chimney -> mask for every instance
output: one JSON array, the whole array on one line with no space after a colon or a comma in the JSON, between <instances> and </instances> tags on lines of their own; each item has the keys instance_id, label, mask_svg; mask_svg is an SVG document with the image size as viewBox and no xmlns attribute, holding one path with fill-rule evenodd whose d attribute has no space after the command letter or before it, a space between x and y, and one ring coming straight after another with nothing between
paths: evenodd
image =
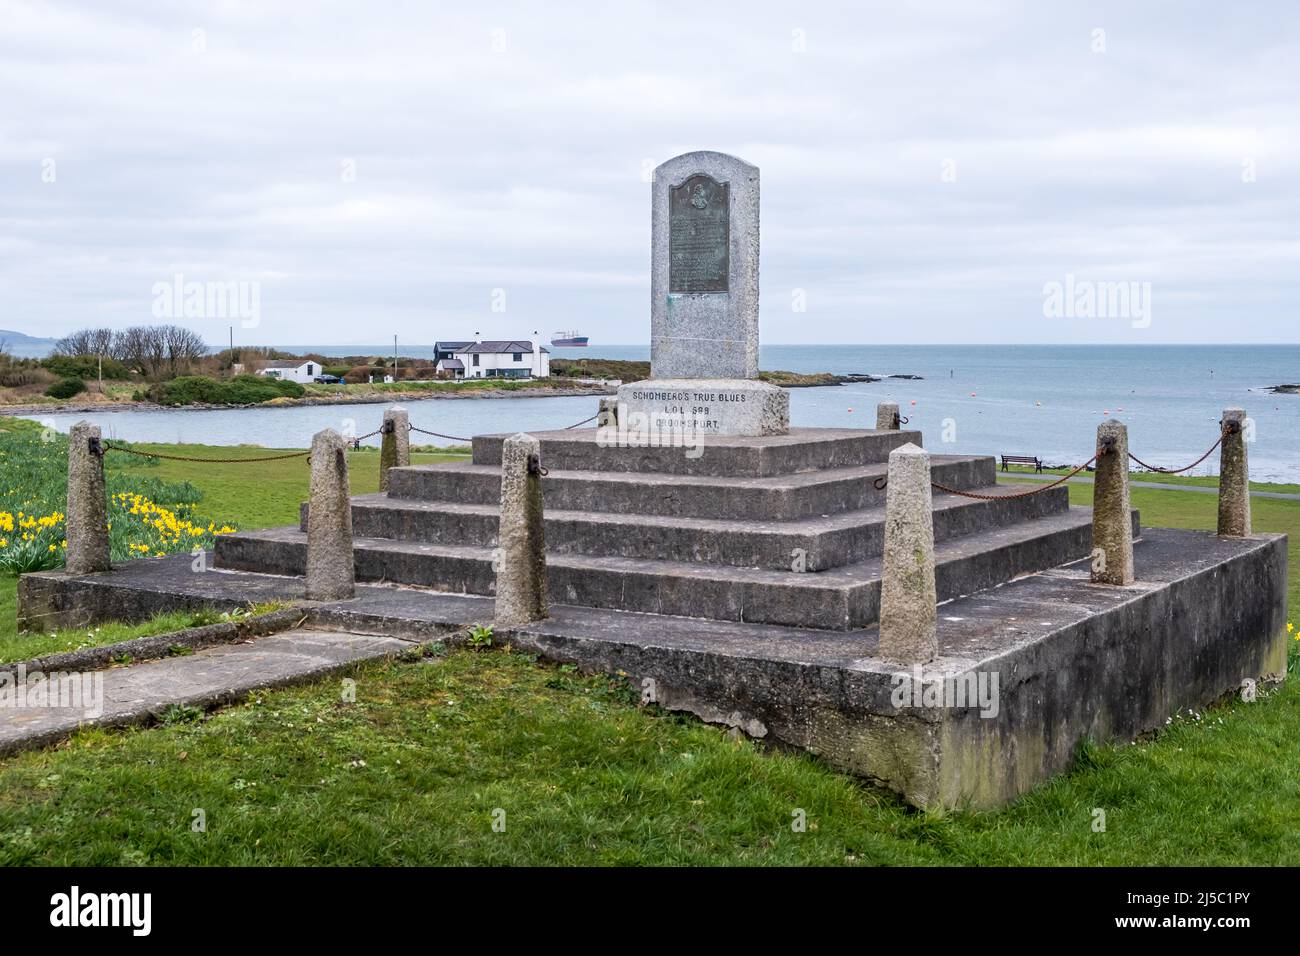
<instances>
[{"instance_id":1,"label":"chimney","mask_svg":"<svg viewBox=\"0 0 1300 956\"><path fill-rule=\"evenodd\" d=\"M474 340L475 344L481 344L481 333L478 331L474 331Z\"/></svg>"}]
</instances>

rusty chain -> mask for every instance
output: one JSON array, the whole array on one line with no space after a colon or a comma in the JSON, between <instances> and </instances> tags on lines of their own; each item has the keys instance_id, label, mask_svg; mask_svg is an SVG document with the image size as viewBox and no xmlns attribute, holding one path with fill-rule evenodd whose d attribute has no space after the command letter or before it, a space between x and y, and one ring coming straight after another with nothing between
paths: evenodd
<instances>
[{"instance_id":1,"label":"rusty chain","mask_svg":"<svg viewBox=\"0 0 1300 956\"><path fill-rule=\"evenodd\" d=\"M102 446L106 451L116 451L147 458L162 460L195 463L210 463L217 464L250 463L282 460L310 456L310 450L253 458L209 458L149 452L108 442L104 442Z\"/></svg>"},{"instance_id":2,"label":"rusty chain","mask_svg":"<svg viewBox=\"0 0 1300 956\"><path fill-rule=\"evenodd\" d=\"M1010 500L1029 496L1047 491L1064 483L1096 462L1106 452L1102 451L1095 455L1090 459L1056 481L1021 492L1010 494L985 494L970 492L954 489L933 481L931 483L932 487L942 492L979 500Z\"/></svg>"},{"instance_id":3,"label":"rusty chain","mask_svg":"<svg viewBox=\"0 0 1300 956\"><path fill-rule=\"evenodd\" d=\"M116 451L151 459L192 463L219 464L258 463L310 457L310 450L299 451L249 458L217 458L182 455L153 452L105 441L100 447L105 451ZM414 425L408 425L409 431L458 442L472 442L472 437L450 435L420 428ZM346 440L355 446L366 439L379 435L389 433L385 426L363 435L351 437L345 436ZM571 430L593 421L600 417L598 413L563 429Z\"/></svg>"},{"instance_id":4,"label":"rusty chain","mask_svg":"<svg viewBox=\"0 0 1300 956\"><path fill-rule=\"evenodd\" d=\"M409 431L446 439L455 441L468 442L472 441L472 438L444 434L420 428L414 425L408 425Z\"/></svg>"},{"instance_id":5,"label":"rusty chain","mask_svg":"<svg viewBox=\"0 0 1300 956\"><path fill-rule=\"evenodd\" d=\"M310 458L311 449L274 455L249 458L210 458L151 452L110 442L102 442L102 448L106 451L117 451L152 459L193 463L230 464L267 462L299 458ZM347 438L348 442L356 443L379 434L384 430L381 428L361 436Z\"/></svg>"},{"instance_id":6,"label":"rusty chain","mask_svg":"<svg viewBox=\"0 0 1300 956\"><path fill-rule=\"evenodd\" d=\"M1038 494L1059 486L1094 464L1098 459L1112 451L1111 447L1105 447L1090 459L1057 480L1025 491L1012 494L987 494L965 491L952 488L931 480L931 486L941 492L978 500L1009 500ZM1189 465L1178 469L1168 469L1150 465L1129 452L1128 457L1148 471L1164 474L1176 474L1190 470L1204 461L1221 445L1223 440L1234 429L1231 423L1223 428L1218 439L1203 455ZM888 484L887 476L879 476L873 480L873 487L877 490L884 490Z\"/></svg>"},{"instance_id":7,"label":"rusty chain","mask_svg":"<svg viewBox=\"0 0 1300 956\"><path fill-rule=\"evenodd\" d=\"M1163 474L1178 474L1192 469L1204 461L1219 447L1226 436L1231 432L1230 425L1222 430L1218 440L1199 458L1187 466L1177 469L1168 469L1150 465L1138 458L1130 452L1128 457L1148 471Z\"/></svg>"}]
</instances>

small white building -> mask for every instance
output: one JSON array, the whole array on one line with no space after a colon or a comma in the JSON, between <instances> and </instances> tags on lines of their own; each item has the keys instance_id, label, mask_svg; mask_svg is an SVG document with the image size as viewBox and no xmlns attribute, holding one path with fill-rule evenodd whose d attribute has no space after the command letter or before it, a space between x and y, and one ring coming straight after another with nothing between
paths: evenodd
<instances>
[{"instance_id":1,"label":"small white building","mask_svg":"<svg viewBox=\"0 0 1300 956\"><path fill-rule=\"evenodd\" d=\"M438 369L460 378L536 378L549 377L549 350L542 347L535 333L532 341L484 341L476 337L475 342L458 344L451 359L438 361Z\"/></svg>"},{"instance_id":2,"label":"small white building","mask_svg":"<svg viewBox=\"0 0 1300 956\"><path fill-rule=\"evenodd\" d=\"M324 373L320 363L310 361L271 361L266 363L258 370L257 374L267 377L291 381L303 384L309 384Z\"/></svg>"}]
</instances>

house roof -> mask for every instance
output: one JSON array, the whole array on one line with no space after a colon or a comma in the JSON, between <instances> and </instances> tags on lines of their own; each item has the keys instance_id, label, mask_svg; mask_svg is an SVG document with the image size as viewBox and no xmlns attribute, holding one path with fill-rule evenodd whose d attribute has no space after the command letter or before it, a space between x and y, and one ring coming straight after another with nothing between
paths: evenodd
<instances>
[{"instance_id":1,"label":"house roof","mask_svg":"<svg viewBox=\"0 0 1300 956\"><path fill-rule=\"evenodd\" d=\"M529 353L533 352L533 342L514 340L512 341L484 341L477 343L465 343L464 347L454 350L459 353L513 353L518 352ZM549 349L541 348L540 352L549 352Z\"/></svg>"},{"instance_id":2,"label":"house roof","mask_svg":"<svg viewBox=\"0 0 1300 956\"><path fill-rule=\"evenodd\" d=\"M439 351L454 350L458 350L466 346L474 344L471 339L466 341L439 341L434 343L434 348Z\"/></svg>"},{"instance_id":3,"label":"house roof","mask_svg":"<svg viewBox=\"0 0 1300 956\"><path fill-rule=\"evenodd\" d=\"M316 364L313 360L301 360L297 361L287 360L276 360L262 363L261 368L295 369L300 367L309 363Z\"/></svg>"},{"instance_id":4,"label":"house roof","mask_svg":"<svg viewBox=\"0 0 1300 956\"><path fill-rule=\"evenodd\" d=\"M438 361L437 368L441 370L463 370L464 366L463 362L457 359L443 359Z\"/></svg>"}]
</instances>

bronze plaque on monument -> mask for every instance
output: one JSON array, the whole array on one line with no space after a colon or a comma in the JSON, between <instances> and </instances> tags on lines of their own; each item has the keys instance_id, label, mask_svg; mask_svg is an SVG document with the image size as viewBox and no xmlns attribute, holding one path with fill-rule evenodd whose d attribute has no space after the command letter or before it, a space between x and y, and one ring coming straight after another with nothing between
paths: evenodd
<instances>
[{"instance_id":1,"label":"bronze plaque on monument","mask_svg":"<svg viewBox=\"0 0 1300 956\"><path fill-rule=\"evenodd\" d=\"M697 174L670 190L669 207L669 293L709 293L729 291L729 197L727 184L716 182L707 175Z\"/></svg>"}]
</instances>

